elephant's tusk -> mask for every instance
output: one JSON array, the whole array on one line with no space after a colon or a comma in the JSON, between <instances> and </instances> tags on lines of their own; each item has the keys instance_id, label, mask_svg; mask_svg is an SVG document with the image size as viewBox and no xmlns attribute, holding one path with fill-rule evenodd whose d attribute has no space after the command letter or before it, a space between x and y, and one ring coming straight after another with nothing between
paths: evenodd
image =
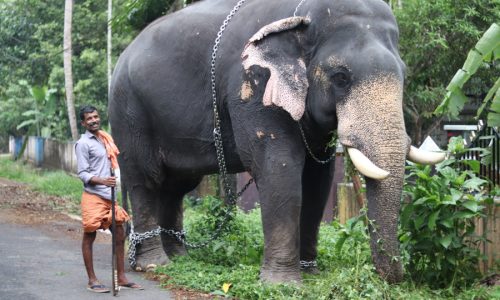
<instances>
[{"instance_id":1,"label":"elephant's tusk","mask_svg":"<svg viewBox=\"0 0 500 300\"><path fill-rule=\"evenodd\" d=\"M354 165L358 170L362 174L367 177L374 179L381 180L386 179L389 174L389 172L382 169L377 166L360 151L354 148L348 148L347 150L352 161Z\"/></svg>"},{"instance_id":2,"label":"elephant's tusk","mask_svg":"<svg viewBox=\"0 0 500 300\"><path fill-rule=\"evenodd\" d=\"M411 146L408 155L408 160L409 160L415 163L430 165L438 163L444 160L446 154L443 152L432 152L420 150L417 148L413 146Z\"/></svg>"}]
</instances>

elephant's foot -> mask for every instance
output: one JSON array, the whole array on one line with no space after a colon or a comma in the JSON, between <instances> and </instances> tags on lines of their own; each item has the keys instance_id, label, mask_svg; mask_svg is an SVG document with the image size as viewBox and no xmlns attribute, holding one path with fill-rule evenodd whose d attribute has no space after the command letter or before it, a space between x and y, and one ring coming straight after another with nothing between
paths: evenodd
<instances>
[{"instance_id":1,"label":"elephant's foot","mask_svg":"<svg viewBox=\"0 0 500 300\"><path fill-rule=\"evenodd\" d=\"M260 280L263 282L273 284L290 283L301 284L302 280L300 272L298 267L293 270L284 270L268 268L262 267L260 274Z\"/></svg>"},{"instance_id":2,"label":"elephant's foot","mask_svg":"<svg viewBox=\"0 0 500 300\"><path fill-rule=\"evenodd\" d=\"M319 275L321 273L317 267L307 267L309 268L301 269L301 270L303 273L308 274L315 275Z\"/></svg>"},{"instance_id":3,"label":"elephant's foot","mask_svg":"<svg viewBox=\"0 0 500 300\"><path fill-rule=\"evenodd\" d=\"M137 271L146 271L157 266L162 265L168 264L170 261L163 248L159 237L155 237L145 240L140 244L136 247L136 253L135 262L136 260L135 269Z\"/></svg>"},{"instance_id":4,"label":"elephant's foot","mask_svg":"<svg viewBox=\"0 0 500 300\"><path fill-rule=\"evenodd\" d=\"M162 234L162 239L161 237L163 248L166 254L170 257L181 255L186 255L187 253L185 246L175 238L172 237L166 234Z\"/></svg>"}]
</instances>

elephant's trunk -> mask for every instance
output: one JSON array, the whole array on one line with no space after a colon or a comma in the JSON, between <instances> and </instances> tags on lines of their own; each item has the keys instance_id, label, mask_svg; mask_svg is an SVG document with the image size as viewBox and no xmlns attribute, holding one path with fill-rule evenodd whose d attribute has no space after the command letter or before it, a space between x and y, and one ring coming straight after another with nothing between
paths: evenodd
<instances>
[{"instance_id":1,"label":"elephant's trunk","mask_svg":"<svg viewBox=\"0 0 500 300\"><path fill-rule=\"evenodd\" d=\"M400 257L399 244L397 231L401 197L404 177L404 167L405 153L402 147L399 149L395 149L382 155L379 163L382 167L390 172L390 176L382 181L366 178L368 205L369 230L371 239L370 243L373 262L378 273L390 283L400 282L403 278L403 272ZM382 161L391 162L388 164Z\"/></svg>"},{"instance_id":2,"label":"elephant's trunk","mask_svg":"<svg viewBox=\"0 0 500 300\"><path fill-rule=\"evenodd\" d=\"M402 81L395 76L387 75L368 79L353 87L349 99L337 106L337 110L339 122L339 135L340 141L345 147L357 149L376 166L389 174L377 179L366 177L367 184L368 216L370 223L372 258L378 273L389 282L397 282L402 280L403 272L399 257L400 257L398 237L397 233L399 212L404 176L405 159L409 149L409 143L405 129L402 108Z\"/></svg>"},{"instance_id":3,"label":"elephant's trunk","mask_svg":"<svg viewBox=\"0 0 500 300\"><path fill-rule=\"evenodd\" d=\"M400 259L400 254L398 236L398 222L402 192L404 180L404 170L406 155L408 147L408 142L404 131L400 130L390 130L385 133L398 138L388 139L385 135L373 135L371 138L371 144L370 149L365 149L366 155L371 159L373 163L389 173L385 179L380 180L366 177L366 191L368 206L368 214L372 259L376 269L380 276L391 283L400 282L403 278L403 271Z\"/></svg>"}]
</instances>

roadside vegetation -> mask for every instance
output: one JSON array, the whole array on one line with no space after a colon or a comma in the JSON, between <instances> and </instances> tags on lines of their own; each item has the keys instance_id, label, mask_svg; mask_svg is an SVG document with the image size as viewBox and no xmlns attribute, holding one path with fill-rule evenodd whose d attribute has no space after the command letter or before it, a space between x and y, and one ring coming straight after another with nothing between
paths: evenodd
<instances>
[{"instance_id":1,"label":"roadside vegetation","mask_svg":"<svg viewBox=\"0 0 500 300\"><path fill-rule=\"evenodd\" d=\"M416 243L426 243L437 244L432 240L425 241L427 236L439 240L428 231L446 225L446 213L442 207L442 214L437 217L435 213L424 212L426 219L420 223L421 234L401 232L404 262L407 267L407 280L400 285L389 285L377 275L371 262L369 243L364 214L351 219L344 225L336 221L321 226L318 263L321 275L304 275L303 286L285 285L267 285L259 282L259 269L263 251L263 241L260 212L258 208L247 213L237 210L230 210L232 218L225 226L222 236L205 247L190 251L188 256L174 258L173 263L156 268L156 275L166 287L193 290L236 299L491 299L500 298L500 288L482 286L479 282L480 275L471 271L476 267L471 262L477 263L478 256L471 256L468 260L459 259L460 251L468 251L470 244L454 243L452 247L445 247L447 243L439 242L440 248L434 248L444 255L458 258L454 270L459 276L450 271L449 267L438 270L433 260L422 263L427 254L414 255ZM0 160L0 177L27 183L42 193L66 197L77 204L81 193L81 184L79 179L60 171L41 171L3 156ZM203 242L213 231L227 209L220 200L212 196L207 196L202 199L185 198L185 227L189 242ZM477 212L455 218L457 222L468 222L481 213L481 203L489 198L481 194L475 197L479 205L473 207ZM469 172L467 178L458 176L466 181L464 186L477 188L484 183ZM421 279L432 275L440 274L440 287ZM466 197L457 201L457 207L465 211L472 200ZM425 168L414 166L411 172L420 174L419 180L425 180ZM436 185L423 185L424 190L444 196L430 187ZM442 163L442 169L454 167L448 160ZM407 186L407 193L413 193L411 188ZM403 222L410 223L406 216ZM476 276L461 276L469 273ZM436 202L431 208L437 208Z\"/></svg>"},{"instance_id":2,"label":"roadside vegetation","mask_svg":"<svg viewBox=\"0 0 500 300\"><path fill-rule=\"evenodd\" d=\"M35 190L50 195L64 197L79 205L82 188L82 183L77 177L69 175L63 171L55 170L51 171L39 169L35 169L26 163L13 161L7 156L0 156L0 177L28 184Z\"/></svg>"},{"instance_id":3,"label":"roadside vegetation","mask_svg":"<svg viewBox=\"0 0 500 300\"><path fill-rule=\"evenodd\" d=\"M341 224L336 221L321 226L318 263L321 275L304 275L303 285L265 285L259 281L259 268L263 252L263 242L260 211L256 209L246 213L230 208L231 221L224 225L222 236L203 248L190 250L188 256L174 258L172 264L157 268L156 275L165 286L200 291L222 297L242 299L500 299L500 287L486 287L480 283L482 277L477 268L482 256L477 249L478 243L485 242L484 237L475 235L475 219L484 216L485 207L492 204L492 196L500 194L496 188L487 192L489 184L477 175L480 162L457 160L465 150L461 139L452 139L448 149L450 156L434 168L415 165L408 166L402 207L399 237L403 256L393 258L402 260L406 270L406 280L398 285L389 285L377 275L371 262L369 242L366 226L369 222L364 213ZM473 106L479 119L489 115L488 126L500 124L500 101L498 25L500 14L500 0L397 0L388 0L397 19L400 30L400 52L408 68L405 86L404 110L407 129L414 143L419 144L448 117L459 118L465 124L478 122L460 114L466 102ZM65 94L62 50L64 5L54 2L27 0L11 0L0 2L0 65L7 67L0 69L0 150L5 147L8 136L36 135L64 140L70 139L67 109L64 103ZM93 104L101 111L103 124L107 123L106 51L107 9L106 1L83 0L76 2L73 17L73 57L75 105ZM113 61L140 30L157 17L181 8L183 4L199 0L114 0ZM78 213L82 186L79 179L64 172L35 169L21 162L14 162L5 156L0 156L0 177L28 184L38 192L71 200L71 213ZM185 227L189 242L202 242L211 235L228 208L217 197L207 196L202 199L185 198ZM483 149L483 164L489 156L491 149ZM484 34L488 28L496 29L496 35Z\"/></svg>"}]
</instances>

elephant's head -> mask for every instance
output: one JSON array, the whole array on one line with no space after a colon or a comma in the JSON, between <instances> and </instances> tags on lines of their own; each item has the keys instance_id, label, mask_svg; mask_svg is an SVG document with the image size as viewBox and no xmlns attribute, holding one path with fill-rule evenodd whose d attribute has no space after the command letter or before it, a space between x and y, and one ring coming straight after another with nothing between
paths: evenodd
<instances>
[{"instance_id":1,"label":"elephant's head","mask_svg":"<svg viewBox=\"0 0 500 300\"><path fill-rule=\"evenodd\" d=\"M397 228L404 173L404 167L406 158L419 162L434 163L445 158L440 154L423 155L411 146L405 128L402 107L403 85L405 66L398 53L398 28L389 6L381 0L360 1L346 0L328 1L324 0L306 1L298 12L304 17L292 17L280 20L263 27L251 38L242 55L243 63L246 70L255 65L269 69L270 75L263 98L264 105L277 105L287 111L293 119L317 129L317 135L324 135L337 128L340 142L347 148L356 167L367 177L368 214L370 221L372 257L378 273L392 283L402 280L402 269L399 260L399 245L397 237ZM311 141L316 137L309 133Z\"/></svg>"}]
</instances>

